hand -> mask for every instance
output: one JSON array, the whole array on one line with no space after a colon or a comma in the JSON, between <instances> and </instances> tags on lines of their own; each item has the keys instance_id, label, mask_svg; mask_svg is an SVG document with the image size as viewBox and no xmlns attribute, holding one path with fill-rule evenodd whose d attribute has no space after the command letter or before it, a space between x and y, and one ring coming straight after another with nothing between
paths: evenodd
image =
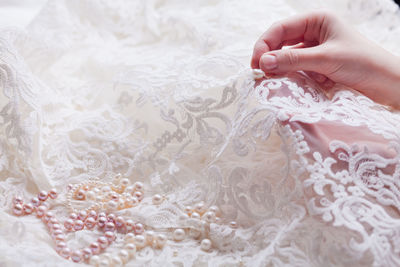
<instances>
[{"instance_id":1,"label":"hand","mask_svg":"<svg viewBox=\"0 0 400 267\"><path fill-rule=\"evenodd\" d=\"M364 94L377 102L400 109L400 59L367 39L332 14L324 12L314 12L308 14L296 16L273 24L260 38L255 45L251 62L252 68L260 68L267 74L284 74L290 72L302 70L323 87L328 88L332 87L336 82L352 88ZM292 46L287 49L281 49L286 46Z\"/></svg>"}]
</instances>

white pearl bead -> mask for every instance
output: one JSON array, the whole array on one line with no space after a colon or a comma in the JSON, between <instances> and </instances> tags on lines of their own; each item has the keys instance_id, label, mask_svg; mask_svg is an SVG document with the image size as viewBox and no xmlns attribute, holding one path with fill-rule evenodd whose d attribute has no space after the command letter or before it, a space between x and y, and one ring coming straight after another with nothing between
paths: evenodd
<instances>
[{"instance_id":1,"label":"white pearl bead","mask_svg":"<svg viewBox=\"0 0 400 267\"><path fill-rule=\"evenodd\" d=\"M203 201L201 202L197 204L196 204L195 208L196 212L200 213L198 214L202 214L206 211L206 207L204 202Z\"/></svg>"},{"instance_id":2,"label":"white pearl bead","mask_svg":"<svg viewBox=\"0 0 400 267\"><path fill-rule=\"evenodd\" d=\"M155 194L152 198L152 202L154 205L158 205L162 203L163 199L161 195L157 194Z\"/></svg>"},{"instance_id":3,"label":"white pearl bead","mask_svg":"<svg viewBox=\"0 0 400 267\"><path fill-rule=\"evenodd\" d=\"M204 239L201 241L201 245L200 245L202 250L205 251L209 251L211 248L212 244L210 240L208 239Z\"/></svg>"},{"instance_id":4,"label":"white pearl bead","mask_svg":"<svg viewBox=\"0 0 400 267\"><path fill-rule=\"evenodd\" d=\"M210 223L211 223L215 222L216 216L214 212L212 211L207 211L203 216L204 220Z\"/></svg>"},{"instance_id":5,"label":"white pearl bead","mask_svg":"<svg viewBox=\"0 0 400 267\"><path fill-rule=\"evenodd\" d=\"M194 212L191 214L191 218L198 219L200 219L200 214L196 212Z\"/></svg>"},{"instance_id":6,"label":"white pearl bead","mask_svg":"<svg viewBox=\"0 0 400 267\"><path fill-rule=\"evenodd\" d=\"M231 221L229 224L231 228L235 229L238 228L238 223L234 221Z\"/></svg>"},{"instance_id":7,"label":"white pearl bead","mask_svg":"<svg viewBox=\"0 0 400 267\"><path fill-rule=\"evenodd\" d=\"M208 211L210 211L214 212L216 216L219 216L220 214L220 209L216 206L213 206L209 207Z\"/></svg>"},{"instance_id":8,"label":"white pearl bead","mask_svg":"<svg viewBox=\"0 0 400 267\"><path fill-rule=\"evenodd\" d=\"M118 255L124 264L125 263L129 260L130 255L129 257L129 252L127 250L123 249L118 252Z\"/></svg>"},{"instance_id":9,"label":"white pearl bead","mask_svg":"<svg viewBox=\"0 0 400 267\"><path fill-rule=\"evenodd\" d=\"M143 191L144 187L143 183L139 182L135 182L134 186L135 190L139 191Z\"/></svg>"},{"instance_id":10,"label":"white pearl bead","mask_svg":"<svg viewBox=\"0 0 400 267\"><path fill-rule=\"evenodd\" d=\"M127 187L130 183L129 179L125 178L121 180L120 183L123 187Z\"/></svg>"},{"instance_id":11,"label":"white pearl bead","mask_svg":"<svg viewBox=\"0 0 400 267\"><path fill-rule=\"evenodd\" d=\"M126 192L130 194L133 194L135 191L135 187L133 186L129 186L125 189L125 193Z\"/></svg>"},{"instance_id":12,"label":"white pearl bead","mask_svg":"<svg viewBox=\"0 0 400 267\"><path fill-rule=\"evenodd\" d=\"M185 231L182 229L176 229L173 234L173 237L175 241L182 241L185 237Z\"/></svg>"}]
</instances>

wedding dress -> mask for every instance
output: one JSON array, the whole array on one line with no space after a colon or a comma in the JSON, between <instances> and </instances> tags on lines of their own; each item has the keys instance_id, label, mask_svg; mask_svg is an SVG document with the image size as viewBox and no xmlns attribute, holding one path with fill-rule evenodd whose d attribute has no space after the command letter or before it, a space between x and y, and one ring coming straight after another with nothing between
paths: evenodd
<instances>
[{"instance_id":1,"label":"wedding dress","mask_svg":"<svg viewBox=\"0 0 400 267\"><path fill-rule=\"evenodd\" d=\"M108 183L119 172L131 182L142 181L145 186L143 201L138 206L119 210L117 214L142 222L144 226L171 236L171 229L195 227L200 219L184 220L185 208L203 201L206 207L215 205L221 210L220 221L207 224L207 237L212 244L210 249L203 249L198 238L189 234L180 242L169 239L163 249L147 247L137 251L135 257L126 262L126 266L398 266L400 262L400 150L399 135L400 115L352 90L338 85L328 93L301 73L266 80L260 71L251 70L248 63L254 41L272 22L297 12L321 6L334 9L357 24L358 29L398 54L400 23L398 8L390 1L285 1L184 1L113 1L49 1L25 29L5 28L0 32L0 116L2 120L0 142L0 266L72 266L72 262L59 256L44 223L34 216L15 216L12 211L13 198L19 194L26 200L54 186L61 196L51 205L55 216L62 222L67 219L67 185L87 182L93 177ZM97 232L85 230L67 233L68 245L78 248L97 237ZM151 197L156 194L162 196L164 201L155 205ZM117 243L106 249L110 254L121 249Z\"/></svg>"}]
</instances>

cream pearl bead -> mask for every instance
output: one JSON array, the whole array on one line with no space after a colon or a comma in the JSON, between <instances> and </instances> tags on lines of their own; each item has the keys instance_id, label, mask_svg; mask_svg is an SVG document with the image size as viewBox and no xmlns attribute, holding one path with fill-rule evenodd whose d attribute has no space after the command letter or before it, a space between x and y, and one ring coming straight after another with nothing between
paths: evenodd
<instances>
[{"instance_id":1,"label":"cream pearl bead","mask_svg":"<svg viewBox=\"0 0 400 267\"><path fill-rule=\"evenodd\" d=\"M118 254L118 255L121 259L123 263L129 262L128 261L130 256L128 251L124 249L123 249L119 251Z\"/></svg>"},{"instance_id":2,"label":"cream pearl bead","mask_svg":"<svg viewBox=\"0 0 400 267\"><path fill-rule=\"evenodd\" d=\"M142 192L141 191L137 191L134 193L134 197L136 197L140 202L144 197L144 196Z\"/></svg>"},{"instance_id":3,"label":"cream pearl bead","mask_svg":"<svg viewBox=\"0 0 400 267\"><path fill-rule=\"evenodd\" d=\"M200 246L203 251L209 251L211 248L212 244L210 240L208 239L204 239L201 241L201 245Z\"/></svg>"},{"instance_id":4,"label":"cream pearl bead","mask_svg":"<svg viewBox=\"0 0 400 267\"><path fill-rule=\"evenodd\" d=\"M121 266L123 265L123 263L122 259L118 256L115 256L111 258L111 266L116 266L114 267Z\"/></svg>"},{"instance_id":5,"label":"cream pearl bead","mask_svg":"<svg viewBox=\"0 0 400 267\"><path fill-rule=\"evenodd\" d=\"M99 261L98 266L101 267L109 267L110 265L110 261L107 259L103 258Z\"/></svg>"},{"instance_id":6,"label":"cream pearl bead","mask_svg":"<svg viewBox=\"0 0 400 267\"><path fill-rule=\"evenodd\" d=\"M158 205L162 203L163 201L163 199L161 195L157 194L155 194L152 198L152 202L154 205Z\"/></svg>"},{"instance_id":7,"label":"cream pearl bead","mask_svg":"<svg viewBox=\"0 0 400 267\"><path fill-rule=\"evenodd\" d=\"M139 191L143 191L144 187L143 183L139 182L135 182L134 185L135 190Z\"/></svg>"},{"instance_id":8,"label":"cream pearl bead","mask_svg":"<svg viewBox=\"0 0 400 267\"><path fill-rule=\"evenodd\" d=\"M96 266L98 265L100 261L100 257L96 255L93 255L92 258L91 256L89 261L91 265Z\"/></svg>"},{"instance_id":9,"label":"cream pearl bead","mask_svg":"<svg viewBox=\"0 0 400 267\"><path fill-rule=\"evenodd\" d=\"M107 185L108 186L103 186L101 189L101 190L103 193L107 193L111 191L111 187Z\"/></svg>"},{"instance_id":10,"label":"cream pearl bead","mask_svg":"<svg viewBox=\"0 0 400 267\"><path fill-rule=\"evenodd\" d=\"M124 238L126 244L127 243L133 243L134 241L134 237L136 236L132 233L127 233L129 234L126 234Z\"/></svg>"},{"instance_id":11,"label":"cream pearl bead","mask_svg":"<svg viewBox=\"0 0 400 267\"><path fill-rule=\"evenodd\" d=\"M145 235L146 241L150 246L155 238L155 234L154 231L146 231Z\"/></svg>"},{"instance_id":12,"label":"cream pearl bead","mask_svg":"<svg viewBox=\"0 0 400 267\"><path fill-rule=\"evenodd\" d=\"M191 215L192 211L193 213L193 208L190 206L186 206L184 210L186 214L187 213L189 215Z\"/></svg>"},{"instance_id":13,"label":"cream pearl bead","mask_svg":"<svg viewBox=\"0 0 400 267\"><path fill-rule=\"evenodd\" d=\"M90 200L95 200L96 199L96 195L94 191L88 191L86 194L87 199Z\"/></svg>"},{"instance_id":14,"label":"cream pearl bead","mask_svg":"<svg viewBox=\"0 0 400 267\"><path fill-rule=\"evenodd\" d=\"M124 247L124 249L128 252L131 257L135 255L137 249L135 244L131 243L127 244Z\"/></svg>"},{"instance_id":15,"label":"cream pearl bead","mask_svg":"<svg viewBox=\"0 0 400 267\"><path fill-rule=\"evenodd\" d=\"M157 246L161 248L165 245L167 241L167 237L163 234L158 234L156 237L156 242Z\"/></svg>"},{"instance_id":16,"label":"cream pearl bead","mask_svg":"<svg viewBox=\"0 0 400 267\"><path fill-rule=\"evenodd\" d=\"M126 192L132 195L135 191L135 187L133 186L129 186L125 189L125 193Z\"/></svg>"},{"instance_id":17,"label":"cream pearl bead","mask_svg":"<svg viewBox=\"0 0 400 267\"><path fill-rule=\"evenodd\" d=\"M185 237L185 231L182 229L176 229L173 234L173 237L175 241L182 241Z\"/></svg>"},{"instance_id":18,"label":"cream pearl bead","mask_svg":"<svg viewBox=\"0 0 400 267\"><path fill-rule=\"evenodd\" d=\"M189 232L189 236L195 239L199 238L201 234L201 231L193 227L190 227Z\"/></svg>"},{"instance_id":19,"label":"cream pearl bead","mask_svg":"<svg viewBox=\"0 0 400 267\"><path fill-rule=\"evenodd\" d=\"M134 239L134 242L137 247L141 248L145 246L146 244L146 240L144 236L142 235L136 235Z\"/></svg>"}]
</instances>

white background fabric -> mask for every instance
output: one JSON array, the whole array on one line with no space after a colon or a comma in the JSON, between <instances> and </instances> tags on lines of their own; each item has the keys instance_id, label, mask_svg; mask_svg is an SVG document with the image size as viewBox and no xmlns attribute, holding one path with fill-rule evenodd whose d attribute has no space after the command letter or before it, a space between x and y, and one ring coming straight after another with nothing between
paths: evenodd
<instances>
[{"instance_id":1,"label":"white background fabric","mask_svg":"<svg viewBox=\"0 0 400 267\"><path fill-rule=\"evenodd\" d=\"M185 205L193 205L202 200L208 205L217 204L223 212L222 224L211 224L209 236L213 243L212 252L201 252L198 240L189 238L181 243L170 241L163 250L143 249L127 266L300 266L396 266L400 263L398 179L398 115L351 91L337 89L331 98L326 97L312 82L299 74L255 84L249 62L255 40L273 22L301 11L324 7L334 11L357 27L361 32L393 52L399 54L400 16L398 8L390 1L221 1L116 1L47 1L37 15L40 2L30 2L12 7L10 2L4 2L12 20L0 20L2 26L18 26L23 28L4 28L0 34L0 117L0 266L69 266L73 264L59 257L43 224L33 216L15 217L10 212L12 197L19 193L27 199L53 186L64 194L67 184L82 182L94 176L108 182L115 173L121 173L132 181L143 180L146 185L146 198L141 206L125 210L122 214L168 234L165 228L183 227L186 223L179 219ZM343 128L365 133L366 139L345 143L346 137L327 136L324 143L306 127L307 122L316 126L315 132L337 122ZM79 247L93 240L95 233L83 231L68 236L70 246ZM60 221L67 217L63 196L53 206ZM169 198L158 207L151 204L151 196L157 192ZM231 229L228 225L233 219L239 223L239 229ZM375 140L377 149L372 149L371 140ZM389 143L396 149L387 150ZM334 160L343 164L335 167Z\"/></svg>"}]
</instances>

